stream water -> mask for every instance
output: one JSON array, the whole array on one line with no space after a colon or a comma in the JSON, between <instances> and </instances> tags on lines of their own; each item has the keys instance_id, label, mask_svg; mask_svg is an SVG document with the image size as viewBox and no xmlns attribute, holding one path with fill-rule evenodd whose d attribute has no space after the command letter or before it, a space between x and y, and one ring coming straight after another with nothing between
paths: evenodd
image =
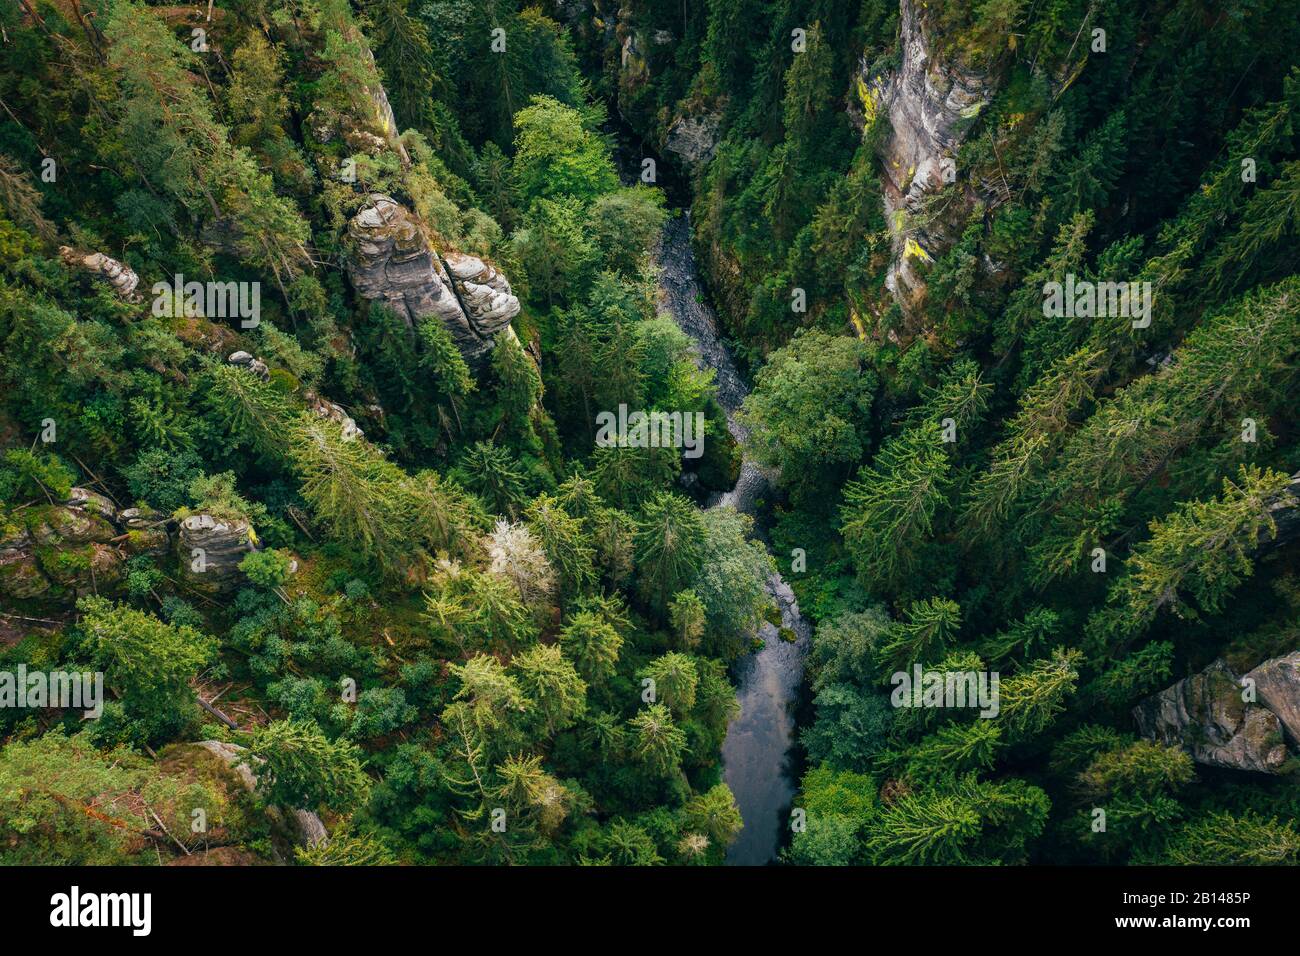
<instances>
[{"instance_id":1,"label":"stream water","mask_svg":"<svg viewBox=\"0 0 1300 956\"><path fill-rule=\"evenodd\" d=\"M736 665L740 714L730 723L722 751L724 778L735 798L745 825L726 855L728 865L762 865L775 860L797 784L789 767L794 731L794 713L811 626L802 618L792 590L777 573L768 579L767 588L780 610L782 624L797 636L795 641L785 641L772 623L764 623L759 633L763 648L745 656ZM684 211L667 222L657 253L660 305L694 341L701 365L715 370L718 399L726 413L729 431L742 444L747 434L735 416L749 390L719 332L716 316L699 279L692 252L689 213ZM744 461L733 489L710 497L708 507L731 506L756 518L756 527L762 529L761 503L771 487L769 477L753 463Z\"/></svg>"}]
</instances>

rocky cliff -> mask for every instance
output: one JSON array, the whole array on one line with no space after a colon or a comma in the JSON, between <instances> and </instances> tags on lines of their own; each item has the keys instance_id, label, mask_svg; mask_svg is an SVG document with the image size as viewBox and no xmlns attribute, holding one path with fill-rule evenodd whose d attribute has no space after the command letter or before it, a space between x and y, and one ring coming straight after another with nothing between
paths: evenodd
<instances>
[{"instance_id":1,"label":"rocky cliff","mask_svg":"<svg viewBox=\"0 0 1300 956\"><path fill-rule=\"evenodd\" d=\"M914 321L925 298L925 283L920 269L953 244L978 196L956 166L957 151L1001 82L997 67L976 69L938 54L916 2L901 0L898 66L873 76L866 61L860 62L857 89L864 123L887 122L889 127L881 146L886 219L893 236L893 256L885 283L908 319ZM926 198L947 186L955 191L952 199L938 215L925 209Z\"/></svg>"},{"instance_id":2,"label":"rocky cliff","mask_svg":"<svg viewBox=\"0 0 1300 956\"><path fill-rule=\"evenodd\" d=\"M1223 660L1217 660L1200 672L1182 680L1139 704L1132 713L1138 728L1144 737L1186 749L1197 762L1211 766L1273 774L1280 772L1290 759L1287 740L1294 746L1300 745L1300 651L1267 661L1240 677Z\"/></svg>"},{"instance_id":3,"label":"rocky cliff","mask_svg":"<svg viewBox=\"0 0 1300 956\"><path fill-rule=\"evenodd\" d=\"M492 267L474 257L448 252L445 259L437 253L422 225L408 209L387 195L372 194L352 219L347 230L356 250L347 267L355 289L363 299L382 302L412 328L420 318L435 317L446 327L470 366L480 366L494 345L495 338L519 311L520 305L507 280Z\"/></svg>"},{"instance_id":4,"label":"rocky cliff","mask_svg":"<svg viewBox=\"0 0 1300 956\"><path fill-rule=\"evenodd\" d=\"M674 69L680 30L649 27L640 23L650 11L633 12L633 4L624 3L612 14L601 14L598 8L592 22L602 25L606 33L606 46L617 49L617 108L622 118L659 152L673 159L690 174L702 171L712 158L720 142L722 120L721 103L693 96L686 97L669 110L653 110L645 95L646 90L661 73Z\"/></svg>"}]
</instances>

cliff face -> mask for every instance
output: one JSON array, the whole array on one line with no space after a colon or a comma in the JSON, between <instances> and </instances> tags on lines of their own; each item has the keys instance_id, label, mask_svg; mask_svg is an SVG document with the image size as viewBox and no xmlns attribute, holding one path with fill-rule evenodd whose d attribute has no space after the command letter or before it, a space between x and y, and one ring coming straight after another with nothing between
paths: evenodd
<instances>
[{"instance_id":1,"label":"cliff face","mask_svg":"<svg viewBox=\"0 0 1300 956\"><path fill-rule=\"evenodd\" d=\"M119 513L110 499L87 489L74 487L64 503L39 505L25 510L0 527L0 598L20 600L41 599L71 600L83 595L103 591L111 593L124 582L127 558L135 554L157 553L166 549L168 534L134 508Z\"/></svg>"},{"instance_id":2,"label":"cliff face","mask_svg":"<svg viewBox=\"0 0 1300 956\"><path fill-rule=\"evenodd\" d=\"M383 302L411 328L419 319L433 316L446 327L471 368L482 364L493 347L496 335L508 326L521 307L507 280L496 270L475 257L448 252L445 260L434 250L425 231L408 209L388 196L374 193L350 221L348 232L355 245L355 254L349 259L348 272L358 294L364 299Z\"/></svg>"},{"instance_id":3,"label":"cliff face","mask_svg":"<svg viewBox=\"0 0 1300 956\"><path fill-rule=\"evenodd\" d=\"M867 75L868 64L860 62L857 86L864 118L868 125L878 118L888 121L889 131L881 146L886 218L893 237L893 255L885 283L909 320L915 321L925 295L925 283L918 268L944 252L955 240L977 197L954 164L957 152L977 118L997 90L1000 77L997 69L976 70L939 55L914 1L902 0L899 42L899 67L883 74ZM953 184L957 195L938 217L922 219L925 198L948 184Z\"/></svg>"},{"instance_id":4,"label":"cliff face","mask_svg":"<svg viewBox=\"0 0 1300 956\"><path fill-rule=\"evenodd\" d=\"M1133 711L1134 721L1144 737L1186 749L1194 760L1205 765L1273 774L1280 772L1289 757L1286 739L1300 743L1300 652L1264 662L1240 678L1220 659L1202 671L1182 680L1139 704ZM1254 699L1247 690L1254 688Z\"/></svg>"}]
</instances>

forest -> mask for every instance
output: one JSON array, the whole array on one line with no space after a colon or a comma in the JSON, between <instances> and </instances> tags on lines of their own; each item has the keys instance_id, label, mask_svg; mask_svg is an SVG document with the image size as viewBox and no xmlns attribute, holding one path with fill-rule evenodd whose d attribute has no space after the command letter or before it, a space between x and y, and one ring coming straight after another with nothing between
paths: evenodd
<instances>
[{"instance_id":1,"label":"forest","mask_svg":"<svg viewBox=\"0 0 1300 956\"><path fill-rule=\"evenodd\" d=\"M0 18L0 864L139 865L1243 865L1300 864L1300 7L1293 0L393 0L10 0Z\"/></svg>"}]
</instances>

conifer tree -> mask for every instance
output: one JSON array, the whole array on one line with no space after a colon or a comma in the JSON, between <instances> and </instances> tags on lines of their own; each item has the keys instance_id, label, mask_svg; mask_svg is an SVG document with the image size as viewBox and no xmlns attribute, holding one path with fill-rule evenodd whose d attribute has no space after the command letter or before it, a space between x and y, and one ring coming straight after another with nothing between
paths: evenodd
<instances>
[{"instance_id":1,"label":"conifer tree","mask_svg":"<svg viewBox=\"0 0 1300 956\"><path fill-rule=\"evenodd\" d=\"M588 683L595 685L603 684L613 676L623 642L622 638L616 629L596 613L589 611L580 611L571 618L559 635L559 641L567 656L572 659L579 672Z\"/></svg>"},{"instance_id":2,"label":"conifer tree","mask_svg":"<svg viewBox=\"0 0 1300 956\"><path fill-rule=\"evenodd\" d=\"M1023 740L1038 733L1051 724L1064 709L1066 700L1075 690L1082 655L1080 651L1055 648L1049 657L1036 661L1032 665L1000 683L1000 722L1004 725L1009 742Z\"/></svg>"},{"instance_id":3,"label":"conifer tree","mask_svg":"<svg viewBox=\"0 0 1300 956\"><path fill-rule=\"evenodd\" d=\"M694 708L699 677L694 661L686 655L671 651L652 660L645 670L645 674L654 681L656 700L666 705L675 717L682 718Z\"/></svg>"},{"instance_id":4,"label":"conifer tree","mask_svg":"<svg viewBox=\"0 0 1300 956\"><path fill-rule=\"evenodd\" d=\"M931 598L924 601L915 602L907 609L904 620L893 623L887 628L876 651L882 675L887 675L919 663L923 665L935 662L942 657L961 624L960 607L953 601L940 598Z\"/></svg>"},{"instance_id":5,"label":"conifer tree","mask_svg":"<svg viewBox=\"0 0 1300 956\"><path fill-rule=\"evenodd\" d=\"M653 704L640 711L628 721L635 735L633 747L638 757L652 773L662 777L674 774L679 770L681 758L686 749L686 737L684 732L676 726L668 709L663 704Z\"/></svg>"},{"instance_id":6,"label":"conifer tree","mask_svg":"<svg viewBox=\"0 0 1300 956\"><path fill-rule=\"evenodd\" d=\"M347 813L357 808L365 801L370 789L370 781L362 768L361 751L349 741L328 739L314 721L275 721L254 731L249 743L250 762L261 791L269 803L289 808L314 808L324 806L336 812Z\"/></svg>"},{"instance_id":7,"label":"conifer tree","mask_svg":"<svg viewBox=\"0 0 1300 956\"><path fill-rule=\"evenodd\" d=\"M1178 616L1196 618L1199 611L1213 614L1222 608L1225 598L1254 569L1250 556L1261 539L1269 536L1276 530L1272 512L1287 492L1290 479L1287 475L1243 466L1236 481L1224 478L1222 496L1209 502L1187 502L1166 519L1151 522L1151 538L1134 547L1125 576L1115 583L1108 595L1108 607L1095 613L1086 626L1090 639L1111 644L1140 635L1164 607Z\"/></svg>"},{"instance_id":8,"label":"conifer tree","mask_svg":"<svg viewBox=\"0 0 1300 956\"><path fill-rule=\"evenodd\" d=\"M578 675L573 665L562 653L558 646L551 644L537 644L511 659L510 671L517 676L519 686L531 705L529 709L532 717L540 722L543 733L547 738L573 725L584 713L586 705L586 684Z\"/></svg>"},{"instance_id":9,"label":"conifer tree","mask_svg":"<svg viewBox=\"0 0 1300 956\"><path fill-rule=\"evenodd\" d=\"M869 587L887 588L896 585L919 564L922 548L933 529L936 515L945 501L950 481L950 458L944 449L940 422L931 420L908 429L885 445L873 464L862 469L857 479L845 484L840 526L860 579Z\"/></svg>"},{"instance_id":10,"label":"conifer tree","mask_svg":"<svg viewBox=\"0 0 1300 956\"><path fill-rule=\"evenodd\" d=\"M637 572L641 591L648 601L661 612L666 612L668 603L676 592L691 584L704 558L703 542L705 527L700 514L687 499L671 493L659 493L647 503L637 528L634 539Z\"/></svg>"}]
</instances>

